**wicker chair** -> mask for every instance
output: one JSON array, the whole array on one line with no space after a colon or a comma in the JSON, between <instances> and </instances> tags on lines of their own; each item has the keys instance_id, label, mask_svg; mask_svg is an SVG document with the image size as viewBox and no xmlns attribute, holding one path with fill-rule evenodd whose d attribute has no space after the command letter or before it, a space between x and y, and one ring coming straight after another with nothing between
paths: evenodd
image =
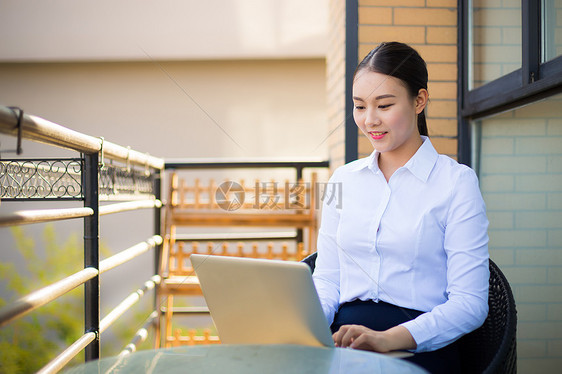
<instances>
[{"instance_id":1,"label":"wicker chair","mask_svg":"<svg viewBox=\"0 0 562 374\"><path fill-rule=\"evenodd\" d=\"M507 280L501 271L494 262L490 259L489 313L483 325L474 331L464 336L458 341L461 358L461 366L464 373L483 373L487 374L498 373L516 373L516 312L515 303L511 289ZM314 271L317 253L313 253L303 260Z\"/></svg>"},{"instance_id":2,"label":"wicker chair","mask_svg":"<svg viewBox=\"0 0 562 374\"><path fill-rule=\"evenodd\" d=\"M496 264L490 259L489 314L482 326L476 330L460 339L458 343L460 348L463 373L516 373L516 325L517 321L515 303L511 289L507 280Z\"/></svg>"}]
</instances>

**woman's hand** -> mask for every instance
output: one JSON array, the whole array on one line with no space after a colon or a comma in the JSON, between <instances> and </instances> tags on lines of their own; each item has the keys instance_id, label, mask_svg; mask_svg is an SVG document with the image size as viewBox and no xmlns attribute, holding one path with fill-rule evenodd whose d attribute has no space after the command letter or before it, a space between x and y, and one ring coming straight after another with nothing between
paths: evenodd
<instances>
[{"instance_id":1,"label":"woman's hand","mask_svg":"<svg viewBox=\"0 0 562 374\"><path fill-rule=\"evenodd\" d=\"M348 347L356 349L367 350L384 353L395 350L412 349L416 349L416 342L406 328L402 326L396 326L385 331L375 331L360 325L343 325L337 332L333 334L333 338L334 342L337 347Z\"/></svg>"}]
</instances>

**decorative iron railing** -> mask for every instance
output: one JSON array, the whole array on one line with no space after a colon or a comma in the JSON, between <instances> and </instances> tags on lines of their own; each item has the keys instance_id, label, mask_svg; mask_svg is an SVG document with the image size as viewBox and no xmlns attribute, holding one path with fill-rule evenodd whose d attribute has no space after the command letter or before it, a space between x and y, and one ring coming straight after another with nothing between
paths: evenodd
<instances>
[{"instance_id":1,"label":"decorative iron railing","mask_svg":"<svg viewBox=\"0 0 562 374\"><path fill-rule=\"evenodd\" d=\"M5 200L64 199L79 200L83 199L81 180L83 165L82 159L76 158L69 159L4 159L0 161L0 199Z\"/></svg>"},{"instance_id":2,"label":"decorative iron railing","mask_svg":"<svg viewBox=\"0 0 562 374\"><path fill-rule=\"evenodd\" d=\"M159 250L162 239L159 234L160 226L160 178L164 165L164 160L71 130L38 117L25 114L20 110L0 106L0 133L17 136L18 155L21 151L21 140L24 138L80 152L80 158L56 159L49 158L39 159L0 159L0 198L3 204L8 201L83 200L84 208L73 208L26 210L5 214L0 213L0 227L79 218L84 219L84 269L22 297L0 309L0 328L52 301L83 284L85 301L84 334L76 341L41 369L40 373L53 373L58 371L84 349L86 361L100 358L100 335L127 310L133 306L147 291L155 287L160 281L156 265L152 277L140 288L125 299L102 319L99 312L100 292L99 275L113 269L148 251L155 249L155 263L158 264ZM154 230L149 239L120 252L101 262L99 256L99 220L101 216L127 211L147 208L154 209ZM100 206L100 200L118 200L122 202ZM134 351L134 347L128 345L123 354ZM132 340L137 343L142 339L136 337ZM151 324L156 321L151 314Z\"/></svg>"},{"instance_id":3,"label":"decorative iron railing","mask_svg":"<svg viewBox=\"0 0 562 374\"><path fill-rule=\"evenodd\" d=\"M154 174L150 173L145 170L140 170L124 166L107 165L100 169L99 178L99 184L100 200L129 200L144 199L148 198L154 194Z\"/></svg>"}]
</instances>

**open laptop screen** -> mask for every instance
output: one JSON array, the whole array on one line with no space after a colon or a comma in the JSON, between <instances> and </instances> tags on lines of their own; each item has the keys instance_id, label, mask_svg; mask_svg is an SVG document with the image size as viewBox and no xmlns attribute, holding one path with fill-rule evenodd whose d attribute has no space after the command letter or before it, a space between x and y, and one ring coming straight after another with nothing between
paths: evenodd
<instances>
[{"instance_id":1,"label":"open laptop screen","mask_svg":"<svg viewBox=\"0 0 562 374\"><path fill-rule=\"evenodd\" d=\"M190 258L200 282L203 293L221 341L226 344L296 344L314 346L333 346L331 332L321 307L308 265L296 262L193 254Z\"/></svg>"}]
</instances>

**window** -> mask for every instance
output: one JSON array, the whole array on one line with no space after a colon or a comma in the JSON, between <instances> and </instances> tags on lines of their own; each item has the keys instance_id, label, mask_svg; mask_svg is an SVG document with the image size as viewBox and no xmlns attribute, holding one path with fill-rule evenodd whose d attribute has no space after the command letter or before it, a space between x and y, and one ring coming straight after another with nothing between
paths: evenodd
<instances>
[{"instance_id":1,"label":"window","mask_svg":"<svg viewBox=\"0 0 562 374\"><path fill-rule=\"evenodd\" d=\"M469 81L471 90L511 72L521 68L522 47L521 42L521 3L516 1L505 2L499 1L473 0L470 11L471 17L471 59L472 73Z\"/></svg>"},{"instance_id":2,"label":"window","mask_svg":"<svg viewBox=\"0 0 562 374\"><path fill-rule=\"evenodd\" d=\"M549 61L562 54L562 1L542 0L541 19L542 17L542 31L541 29L542 39L541 62Z\"/></svg>"},{"instance_id":3,"label":"window","mask_svg":"<svg viewBox=\"0 0 562 374\"><path fill-rule=\"evenodd\" d=\"M458 114L459 128L459 161L470 164L472 147L469 128L470 121L521 106L544 98L562 92L562 0L471 0L466 2L460 2L459 17L460 48L458 69L459 75L458 81L460 90Z\"/></svg>"},{"instance_id":4,"label":"window","mask_svg":"<svg viewBox=\"0 0 562 374\"><path fill-rule=\"evenodd\" d=\"M477 171L489 217L490 255L506 275L513 289L518 311L518 371L523 372L555 372L560 366L562 341L562 0L474 0L459 3L459 115L459 161L469 164Z\"/></svg>"}]
</instances>

